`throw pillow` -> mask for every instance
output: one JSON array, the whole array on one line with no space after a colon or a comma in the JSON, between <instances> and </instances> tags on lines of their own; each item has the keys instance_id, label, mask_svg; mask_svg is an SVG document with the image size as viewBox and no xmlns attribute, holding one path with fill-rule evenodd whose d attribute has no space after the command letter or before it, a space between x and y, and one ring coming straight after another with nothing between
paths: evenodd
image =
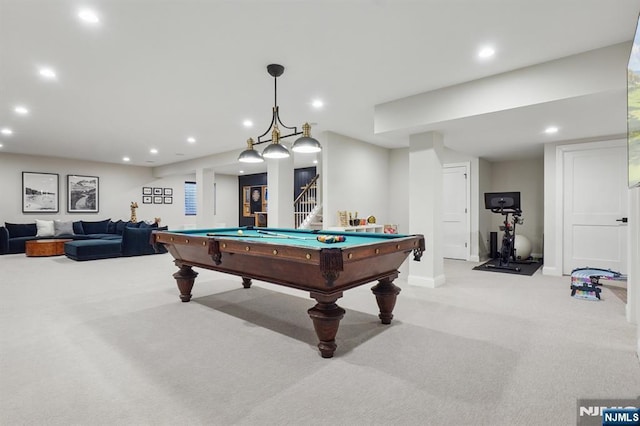
<instances>
[{"instance_id":1,"label":"throw pillow","mask_svg":"<svg viewBox=\"0 0 640 426\"><path fill-rule=\"evenodd\" d=\"M37 233L37 228L36 223L22 224L17 224L9 223L5 222L5 228L7 229L10 238L23 237L35 236Z\"/></svg>"},{"instance_id":2,"label":"throw pillow","mask_svg":"<svg viewBox=\"0 0 640 426\"><path fill-rule=\"evenodd\" d=\"M126 222L119 220L116 224L116 234L121 235L123 234L123 231L127 223L128 222Z\"/></svg>"},{"instance_id":3,"label":"throw pillow","mask_svg":"<svg viewBox=\"0 0 640 426\"><path fill-rule=\"evenodd\" d=\"M71 221L66 221L54 220L54 236L74 235L73 224Z\"/></svg>"},{"instance_id":4,"label":"throw pillow","mask_svg":"<svg viewBox=\"0 0 640 426\"><path fill-rule=\"evenodd\" d=\"M74 221L73 224L73 230L76 235L83 235L85 234L81 221Z\"/></svg>"},{"instance_id":5,"label":"throw pillow","mask_svg":"<svg viewBox=\"0 0 640 426\"><path fill-rule=\"evenodd\" d=\"M107 232L110 219L105 219L107 220L93 222L81 221L83 230L85 234L105 234L109 232Z\"/></svg>"},{"instance_id":6,"label":"throw pillow","mask_svg":"<svg viewBox=\"0 0 640 426\"><path fill-rule=\"evenodd\" d=\"M53 237L55 232L53 220L46 221L44 220L40 220L36 219L37 232L36 237Z\"/></svg>"}]
</instances>

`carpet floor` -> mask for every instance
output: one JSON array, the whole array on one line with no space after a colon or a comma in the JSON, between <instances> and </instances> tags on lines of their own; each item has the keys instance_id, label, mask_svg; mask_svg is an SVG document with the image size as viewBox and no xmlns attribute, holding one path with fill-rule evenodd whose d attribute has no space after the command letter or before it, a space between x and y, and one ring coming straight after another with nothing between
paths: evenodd
<instances>
[{"instance_id":1,"label":"carpet floor","mask_svg":"<svg viewBox=\"0 0 640 426\"><path fill-rule=\"evenodd\" d=\"M569 297L569 277L525 276L474 272L475 262L445 261L446 285L433 290L409 285L402 279L395 280L401 288L391 326L380 325L376 303L368 285L347 291L338 302L346 311L338 332L335 358L321 359L313 326L306 312L315 302L304 292L256 281L251 289L243 289L239 278L199 269L191 303L181 303L172 273L177 271L169 254L74 263L65 257L29 258L23 255L0 255L0 425L304 425L576 425L578 398L634 398L640 395L640 365L635 352L636 326L625 321L625 304L604 286L600 303Z\"/></svg>"}]
</instances>

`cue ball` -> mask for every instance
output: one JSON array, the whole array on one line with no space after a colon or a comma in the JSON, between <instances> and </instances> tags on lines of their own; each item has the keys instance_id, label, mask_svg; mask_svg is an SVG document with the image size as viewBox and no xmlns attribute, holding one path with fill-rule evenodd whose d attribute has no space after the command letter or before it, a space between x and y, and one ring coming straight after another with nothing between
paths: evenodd
<instances>
[{"instance_id":1,"label":"cue ball","mask_svg":"<svg viewBox=\"0 0 640 426\"><path fill-rule=\"evenodd\" d=\"M242 236L243 232L242 230L238 230L237 232L240 236L241 234Z\"/></svg>"}]
</instances>

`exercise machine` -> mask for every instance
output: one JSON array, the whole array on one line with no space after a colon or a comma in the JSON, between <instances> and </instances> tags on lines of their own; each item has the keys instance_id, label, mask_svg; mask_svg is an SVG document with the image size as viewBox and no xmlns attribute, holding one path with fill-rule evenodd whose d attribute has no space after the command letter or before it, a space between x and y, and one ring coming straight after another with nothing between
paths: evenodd
<instances>
[{"instance_id":1,"label":"exercise machine","mask_svg":"<svg viewBox=\"0 0 640 426\"><path fill-rule=\"evenodd\" d=\"M523 222L520 200L520 192L501 192L497 193L484 193L485 208L490 210L494 213L498 213L504 216L503 225L499 227L503 234L501 248L499 254L499 264L485 264L486 267L491 268L509 270L520 272L521 268L510 263L516 263L515 236L516 225L524 223Z\"/></svg>"}]
</instances>

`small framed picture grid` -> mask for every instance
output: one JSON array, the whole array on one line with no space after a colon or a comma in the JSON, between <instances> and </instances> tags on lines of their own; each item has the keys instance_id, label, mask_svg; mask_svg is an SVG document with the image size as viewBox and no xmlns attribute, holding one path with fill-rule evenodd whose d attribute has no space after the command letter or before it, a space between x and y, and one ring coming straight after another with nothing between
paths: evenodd
<instances>
[{"instance_id":1,"label":"small framed picture grid","mask_svg":"<svg viewBox=\"0 0 640 426\"><path fill-rule=\"evenodd\" d=\"M173 204L173 188L147 187L142 187L142 204Z\"/></svg>"},{"instance_id":2,"label":"small framed picture grid","mask_svg":"<svg viewBox=\"0 0 640 426\"><path fill-rule=\"evenodd\" d=\"M164 198L163 199L164 204L172 204L173 202L173 189L171 188L164 188L163 191Z\"/></svg>"}]
</instances>

